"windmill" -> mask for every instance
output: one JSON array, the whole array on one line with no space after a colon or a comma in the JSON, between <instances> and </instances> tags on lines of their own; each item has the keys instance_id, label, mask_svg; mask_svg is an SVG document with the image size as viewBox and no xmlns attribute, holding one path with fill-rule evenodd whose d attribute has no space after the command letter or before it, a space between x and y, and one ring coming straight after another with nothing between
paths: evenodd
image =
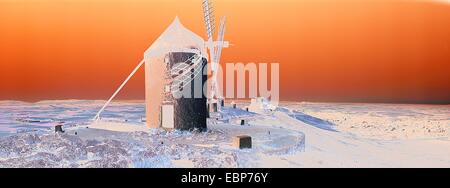
<instances>
[{"instance_id":1,"label":"windmill","mask_svg":"<svg viewBox=\"0 0 450 188\"><path fill-rule=\"evenodd\" d=\"M217 103L218 101L222 101L219 103L223 104L223 98L220 94L217 78L218 71L218 67L220 60L222 49L228 47L229 43L224 40L226 17L221 17L217 41L213 41L214 34L215 30L215 24L214 11L212 5L209 0L203 0L203 9L204 19L207 37L206 46L209 52L209 61L211 64L211 71L212 75L210 92L209 96L210 102L208 103Z\"/></svg>"},{"instance_id":2,"label":"windmill","mask_svg":"<svg viewBox=\"0 0 450 188\"><path fill-rule=\"evenodd\" d=\"M177 16L172 23L144 53L144 58L135 68L97 113L93 120L97 121L101 119L101 114L110 103L137 71L140 67L144 67L145 71L145 87L146 121L147 127L151 128L164 127L162 128L191 129L195 128L203 131L206 127L207 111L205 106L209 105L209 102L214 103L218 108L217 101L221 99L217 80L218 66L223 46L228 48L228 42L224 41L225 23L225 17L221 18L217 41L213 40L215 28L214 16L212 6L208 0L203 0L203 10L207 35L207 41L186 28L181 23ZM200 98L174 98L172 94L181 92L185 89L186 85L195 85L194 78L200 78L204 84L207 80L207 76L202 74L203 66L210 62L212 75L208 96L212 100L207 100L207 95ZM209 62L208 59L208 52L209 50Z\"/></svg>"}]
</instances>

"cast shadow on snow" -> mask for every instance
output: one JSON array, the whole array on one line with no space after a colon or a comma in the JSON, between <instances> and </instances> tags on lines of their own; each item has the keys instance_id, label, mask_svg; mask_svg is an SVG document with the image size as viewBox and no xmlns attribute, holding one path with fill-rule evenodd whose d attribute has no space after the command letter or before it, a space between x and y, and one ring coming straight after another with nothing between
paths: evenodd
<instances>
[{"instance_id":1,"label":"cast shadow on snow","mask_svg":"<svg viewBox=\"0 0 450 188\"><path fill-rule=\"evenodd\" d=\"M294 109L294 111L287 113L290 117L292 117L309 125L325 130L337 132L334 128L334 124L325 120L320 119L303 113L298 111L295 111ZM285 111L284 112L288 109L282 110L278 109L281 111Z\"/></svg>"}]
</instances>

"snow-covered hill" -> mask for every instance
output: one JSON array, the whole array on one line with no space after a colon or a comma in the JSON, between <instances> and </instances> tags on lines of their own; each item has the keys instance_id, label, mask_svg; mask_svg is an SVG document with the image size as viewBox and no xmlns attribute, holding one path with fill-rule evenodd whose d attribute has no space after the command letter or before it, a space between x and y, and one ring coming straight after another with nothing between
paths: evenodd
<instances>
[{"instance_id":1,"label":"snow-covered hill","mask_svg":"<svg viewBox=\"0 0 450 188\"><path fill-rule=\"evenodd\" d=\"M167 131L160 129L148 130L143 122L144 104L137 102L115 102L106 110L103 120L93 124L91 120L104 101L71 101L45 101L37 103L27 103L11 101L0 101L0 130L3 134L0 138L0 167L450 167L450 149L449 132L450 106L416 105L357 104L303 103L284 103L271 113L257 114L238 108L249 104L239 104L237 109L226 107L221 110L216 119L209 120L208 132L199 132ZM252 137L253 148L241 150L232 145L233 138L238 135L248 135ZM65 133L54 134L53 125L63 121ZM239 125L242 118L246 121L245 125Z\"/></svg>"}]
</instances>

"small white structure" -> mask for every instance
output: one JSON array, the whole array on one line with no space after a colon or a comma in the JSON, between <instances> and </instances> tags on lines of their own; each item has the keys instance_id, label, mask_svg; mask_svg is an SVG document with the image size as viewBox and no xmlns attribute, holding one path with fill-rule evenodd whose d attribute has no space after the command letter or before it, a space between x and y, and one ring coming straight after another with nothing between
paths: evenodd
<instances>
[{"instance_id":1,"label":"small white structure","mask_svg":"<svg viewBox=\"0 0 450 188\"><path fill-rule=\"evenodd\" d=\"M248 111L256 113L270 113L276 110L277 106L273 105L269 100L263 97L258 97L260 98L251 99L251 104L247 107L248 109Z\"/></svg>"}]
</instances>

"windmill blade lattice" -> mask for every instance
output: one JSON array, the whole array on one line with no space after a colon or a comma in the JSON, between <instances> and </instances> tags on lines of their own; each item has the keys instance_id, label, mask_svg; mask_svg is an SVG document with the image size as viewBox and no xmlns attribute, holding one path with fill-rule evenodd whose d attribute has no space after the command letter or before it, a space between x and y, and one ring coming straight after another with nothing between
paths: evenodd
<instances>
[{"instance_id":1,"label":"windmill blade lattice","mask_svg":"<svg viewBox=\"0 0 450 188\"><path fill-rule=\"evenodd\" d=\"M172 67L171 71L171 75L173 80L171 84L171 92L173 93L181 91L185 85L189 84L194 79L202 72L203 61L202 60L202 56L196 54L184 62L177 63Z\"/></svg>"}]
</instances>

